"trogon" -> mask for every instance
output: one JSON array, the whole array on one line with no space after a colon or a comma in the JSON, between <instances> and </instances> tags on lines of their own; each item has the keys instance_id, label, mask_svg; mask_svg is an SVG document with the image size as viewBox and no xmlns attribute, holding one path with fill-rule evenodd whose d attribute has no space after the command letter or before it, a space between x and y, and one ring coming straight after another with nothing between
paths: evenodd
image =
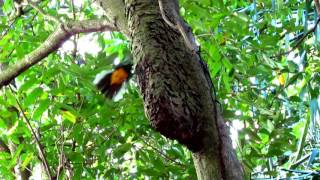
<instances>
[{"instance_id":1,"label":"trogon","mask_svg":"<svg viewBox=\"0 0 320 180\"><path fill-rule=\"evenodd\" d=\"M96 83L97 88L108 98L111 99L118 93L124 83L128 81L132 76L132 72L133 66L132 61L126 61L118 65L110 72L108 72L102 75Z\"/></svg>"}]
</instances>

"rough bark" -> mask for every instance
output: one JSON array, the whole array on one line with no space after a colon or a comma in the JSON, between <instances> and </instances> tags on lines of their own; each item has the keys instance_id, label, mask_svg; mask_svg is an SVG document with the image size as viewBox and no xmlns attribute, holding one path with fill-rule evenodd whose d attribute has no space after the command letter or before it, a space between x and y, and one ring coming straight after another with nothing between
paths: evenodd
<instances>
[{"instance_id":1,"label":"rough bark","mask_svg":"<svg viewBox=\"0 0 320 180\"><path fill-rule=\"evenodd\" d=\"M106 11L114 8L118 8L117 13L121 12L125 12L125 16L114 14L110 16L114 23L120 23L115 27L127 27L129 30L121 30L131 40L132 46L132 52L136 66L136 73L141 93L143 97L146 116L150 119L152 126L163 135L169 138L174 139L185 145L192 151L197 174L199 179L243 179L243 171L232 147L229 132L221 116L217 112L215 101L212 91L212 85L205 66L198 54L194 52L188 47L185 39L180 31L174 28L164 21L157 1L143 0L132 0L118 1L116 6L113 6L115 0L101 0L100 3ZM186 24L175 16L178 12L178 2L175 0L163 0L164 11L166 16L173 24L179 21L183 23L183 29L187 34L191 43L194 43L192 33ZM113 13L109 11L109 15Z\"/></svg>"}]
</instances>

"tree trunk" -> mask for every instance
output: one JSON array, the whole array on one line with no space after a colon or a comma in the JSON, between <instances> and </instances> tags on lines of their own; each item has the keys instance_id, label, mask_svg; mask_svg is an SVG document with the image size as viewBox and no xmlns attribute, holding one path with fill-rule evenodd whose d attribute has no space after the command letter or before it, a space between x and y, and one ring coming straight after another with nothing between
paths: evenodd
<instances>
[{"instance_id":1,"label":"tree trunk","mask_svg":"<svg viewBox=\"0 0 320 180\"><path fill-rule=\"evenodd\" d=\"M141 93L143 97L146 116L150 119L152 125L155 129L168 138L177 140L193 152L193 157L198 179L223 179L227 180L238 179L243 179L243 171L232 147L227 127L217 108L216 102L210 77L205 65L196 51L197 50L189 47L196 47L192 33L189 27L184 22L179 15L179 9L177 0L162 0L162 3L164 11L160 11L158 0L127 0L123 1L115 0L101 0L98 1L107 13L109 19L131 40L132 46L132 52L136 66L136 73ZM171 26L181 24L180 29ZM163 18L167 18L166 23Z\"/></svg>"}]
</instances>

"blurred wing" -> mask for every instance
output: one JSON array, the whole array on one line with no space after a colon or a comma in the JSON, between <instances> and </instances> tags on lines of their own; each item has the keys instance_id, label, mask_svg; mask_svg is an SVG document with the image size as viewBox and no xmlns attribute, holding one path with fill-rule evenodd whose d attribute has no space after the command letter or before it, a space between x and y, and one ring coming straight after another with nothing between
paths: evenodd
<instances>
[{"instance_id":1,"label":"blurred wing","mask_svg":"<svg viewBox=\"0 0 320 180\"><path fill-rule=\"evenodd\" d=\"M111 72L109 71L103 72L97 75L95 80L94 81L94 82L99 90L108 98L112 99L114 95L116 95L119 90L120 90L123 83L128 79L129 75L129 74L126 70L122 68L119 68Z\"/></svg>"}]
</instances>

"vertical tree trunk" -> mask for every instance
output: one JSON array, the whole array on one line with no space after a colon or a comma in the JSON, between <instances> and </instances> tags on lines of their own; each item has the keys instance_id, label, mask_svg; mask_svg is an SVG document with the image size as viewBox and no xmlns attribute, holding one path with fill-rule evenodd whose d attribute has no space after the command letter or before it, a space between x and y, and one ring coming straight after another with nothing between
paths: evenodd
<instances>
[{"instance_id":1,"label":"vertical tree trunk","mask_svg":"<svg viewBox=\"0 0 320 180\"><path fill-rule=\"evenodd\" d=\"M212 89L212 85L209 74L204 63L196 52L191 49L181 31L175 28L163 19L157 0L125 0L123 6L119 6L119 0L99 0L100 3L105 10L109 12L108 17L118 24L118 27L127 28L126 30L120 30L132 41L132 52L136 65L136 73L140 89L143 97L146 116L150 119L152 126L163 135L169 138L177 140L193 152L193 157L197 173L198 179L223 179L227 180L238 179L243 179L243 172L240 164L231 145L228 130L222 118L218 112ZM178 0L163 0L164 14L172 24L182 23L183 29L187 36L193 48L196 46L193 40L193 35L188 27L178 15ZM110 15L111 11L119 13L120 11L125 13L125 18L116 14ZM120 7L125 7L124 11Z\"/></svg>"}]
</instances>

